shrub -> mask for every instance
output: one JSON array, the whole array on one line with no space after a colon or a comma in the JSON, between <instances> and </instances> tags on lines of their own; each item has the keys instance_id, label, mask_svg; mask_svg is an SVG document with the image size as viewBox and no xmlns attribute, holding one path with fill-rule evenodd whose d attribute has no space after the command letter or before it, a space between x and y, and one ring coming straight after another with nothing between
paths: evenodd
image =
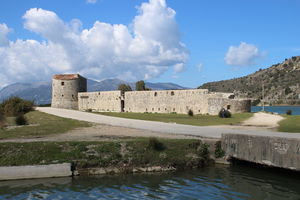
<instances>
[{"instance_id":1,"label":"shrub","mask_svg":"<svg viewBox=\"0 0 300 200\"><path fill-rule=\"evenodd\" d=\"M292 115L292 109L291 111L290 109L286 111L287 116L288 115Z\"/></svg>"},{"instance_id":2,"label":"shrub","mask_svg":"<svg viewBox=\"0 0 300 200\"><path fill-rule=\"evenodd\" d=\"M192 110L190 108L188 111L188 115L192 117L194 116L194 114Z\"/></svg>"},{"instance_id":3,"label":"shrub","mask_svg":"<svg viewBox=\"0 0 300 200\"><path fill-rule=\"evenodd\" d=\"M165 145L156 138L155 137L151 137L150 139L149 137L149 142L148 146L149 148L157 151L161 151L165 149L166 149Z\"/></svg>"},{"instance_id":4,"label":"shrub","mask_svg":"<svg viewBox=\"0 0 300 200\"><path fill-rule=\"evenodd\" d=\"M284 93L285 91L285 95L287 95L291 93L293 91L289 88L291 87L287 87L287 89L286 87Z\"/></svg>"},{"instance_id":5,"label":"shrub","mask_svg":"<svg viewBox=\"0 0 300 200\"><path fill-rule=\"evenodd\" d=\"M208 159L209 157L209 145L205 143L203 144L202 145L200 149L200 156L205 159Z\"/></svg>"},{"instance_id":6,"label":"shrub","mask_svg":"<svg viewBox=\"0 0 300 200\"><path fill-rule=\"evenodd\" d=\"M0 128L6 127L5 126L5 117L3 113L1 111L0 114Z\"/></svg>"},{"instance_id":7,"label":"shrub","mask_svg":"<svg viewBox=\"0 0 300 200\"><path fill-rule=\"evenodd\" d=\"M15 123L18 125L27 125L28 123L26 117L22 114L18 115L15 119Z\"/></svg>"},{"instance_id":8,"label":"shrub","mask_svg":"<svg viewBox=\"0 0 300 200\"><path fill-rule=\"evenodd\" d=\"M217 158L221 158L225 156L225 153L221 146L221 141L217 141L215 144L215 157Z\"/></svg>"},{"instance_id":9,"label":"shrub","mask_svg":"<svg viewBox=\"0 0 300 200\"><path fill-rule=\"evenodd\" d=\"M33 110L33 105L34 107L33 101L30 101L24 100L18 97L11 97L0 104L0 112L1 112L6 116L17 116L23 114L25 114Z\"/></svg>"},{"instance_id":10,"label":"shrub","mask_svg":"<svg viewBox=\"0 0 300 200\"><path fill-rule=\"evenodd\" d=\"M251 102L252 106L256 106L262 101L259 99L257 99Z\"/></svg>"},{"instance_id":11,"label":"shrub","mask_svg":"<svg viewBox=\"0 0 300 200\"><path fill-rule=\"evenodd\" d=\"M230 111L226 110L223 108L222 108L219 113L219 117L222 118L231 118L231 114Z\"/></svg>"}]
</instances>

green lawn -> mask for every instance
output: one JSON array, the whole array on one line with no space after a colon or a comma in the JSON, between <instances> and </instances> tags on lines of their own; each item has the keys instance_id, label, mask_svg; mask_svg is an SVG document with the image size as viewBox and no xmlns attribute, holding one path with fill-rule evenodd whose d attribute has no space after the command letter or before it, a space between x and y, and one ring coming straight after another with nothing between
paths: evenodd
<instances>
[{"instance_id":1,"label":"green lawn","mask_svg":"<svg viewBox=\"0 0 300 200\"><path fill-rule=\"evenodd\" d=\"M70 130L80 127L87 127L92 125L90 123L69 119L59 117L41 112L37 111L33 111L26 114L25 116L28 120L30 126L22 126L10 129L9 126L15 126L14 120L13 116L6 119L8 127L0 130L0 139L17 138L23 138L28 137L54 134L63 133Z\"/></svg>"},{"instance_id":2,"label":"green lawn","mask_svg":"<svg viewBox=\"0 0 300 200\"><path fill-rule=\"evenodd\" d=\"M208 154L207 149L208 146L199 140L191 139L161 139L155 141L165 146L163 149L156 149L150 144L151 139L140 138L136 138L131 140L110 141L96 142L43 142L21 143L0 143L0 166L12 166L29 165L71 162L75 162L79 168L96 167L107 167L111 166L116 167L124 167L124 165L131 167L156 166L166 166L183 167L187 166L196 167L206 162Z\"/></svg>"},{"instance_id":3,"label":"green lawn","mask_svg":"<svg viewBox=\"0 0 300 200\"><path fill-rule=\"evenodd\" d=\"M294 115L286 115L283 117L287 118L279 122L279 126L278 131L283 132L300 133L300 116Z\"/></svg>"},{"instance_id":4,"label":"green lawn","mask_svg":"<svg viewBox=\"0 0 300 200\"><path fill-rule=\"evenodd\" d=\"M103 113L99 113L101 114L111 116L135 119L154 121L183 124L201 126L223 125L233 125L238 124L247 119L253 116L253 113L243 113L233 114L231 118L221 118L217 116L207 115L196 115L192 117L191 117L186 114L169 114L147 113L121 113L105 112Z\"/></svg>"}]
</instances>

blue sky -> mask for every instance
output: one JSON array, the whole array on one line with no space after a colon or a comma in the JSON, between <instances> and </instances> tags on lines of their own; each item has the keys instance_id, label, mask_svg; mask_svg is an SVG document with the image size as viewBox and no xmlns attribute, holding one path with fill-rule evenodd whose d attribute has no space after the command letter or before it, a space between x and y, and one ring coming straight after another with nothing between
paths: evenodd
<instances>
[{"instance_id":1,"label":"blue sky","mask_svg":"<svg viewBox=\"0 0 300 200\"><path fill-rule=\"evenodd\" d=\"M300 28L298 20L300 16L300 0L246 0L208 1L191 0L187 1L177 0L113 0L100 0L89 3L85 0L1 0L0 12L0 87L15 82L24 82L49 80L52 73L81 73L88 77L99 80L116 77L128 80L148 79L153 82L172 82L191 87L196 87L206 82L228 79L246 75L280 62L287 58L300 55ZM107 42L114 32L114 42ZM117 27L112 25L123 25Z\"/></svg>"}]
</instances>

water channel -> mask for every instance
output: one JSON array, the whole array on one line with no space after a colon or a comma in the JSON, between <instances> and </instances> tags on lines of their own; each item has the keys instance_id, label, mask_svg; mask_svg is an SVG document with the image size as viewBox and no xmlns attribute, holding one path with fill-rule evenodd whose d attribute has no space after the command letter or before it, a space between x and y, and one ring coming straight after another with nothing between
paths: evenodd
<instances>
[{"instance_id":1,"label":"water channel","mask_svg":"<svg viewBox=\"0 0 300 200\"><path fill-rule=\"evenodd\" d=\"M266 200L293 200L300 199L300 181L299 174L280 172L267 169L248 166L230 166L219 165L196 170L190 170L178 172L126 175L116 175L96 177L87 177L65 178L13 181L0 182L0 199L100 199L180 199L227 200L231 199L238 200L243 199Z\"/></svg>"}]
</instances>

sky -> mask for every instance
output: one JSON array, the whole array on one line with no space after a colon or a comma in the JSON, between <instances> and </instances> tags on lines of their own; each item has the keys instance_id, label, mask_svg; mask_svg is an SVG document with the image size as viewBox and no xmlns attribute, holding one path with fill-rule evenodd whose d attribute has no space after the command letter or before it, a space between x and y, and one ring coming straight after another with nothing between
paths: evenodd
<instances>
[{"instance_id":1,"label":"sky","mask_svg":"<svg viewBox=\"0 0 300 200\"><path fill-rule=\"evenodd\" d=\"M172 82L188 87L195 88L207 82L229 79L244 76L259 70L281 62L285 59L300 55L300 0L228 0L224 1L216 0L66 0L2 0L0 8L0 88L12 83L21 82L50 81L53 74L64 73L79 73L88 78L96 80L102 80L108 78L117 78L128 81L144 80L154 82Z\"/></svg>"}]
</instances>

